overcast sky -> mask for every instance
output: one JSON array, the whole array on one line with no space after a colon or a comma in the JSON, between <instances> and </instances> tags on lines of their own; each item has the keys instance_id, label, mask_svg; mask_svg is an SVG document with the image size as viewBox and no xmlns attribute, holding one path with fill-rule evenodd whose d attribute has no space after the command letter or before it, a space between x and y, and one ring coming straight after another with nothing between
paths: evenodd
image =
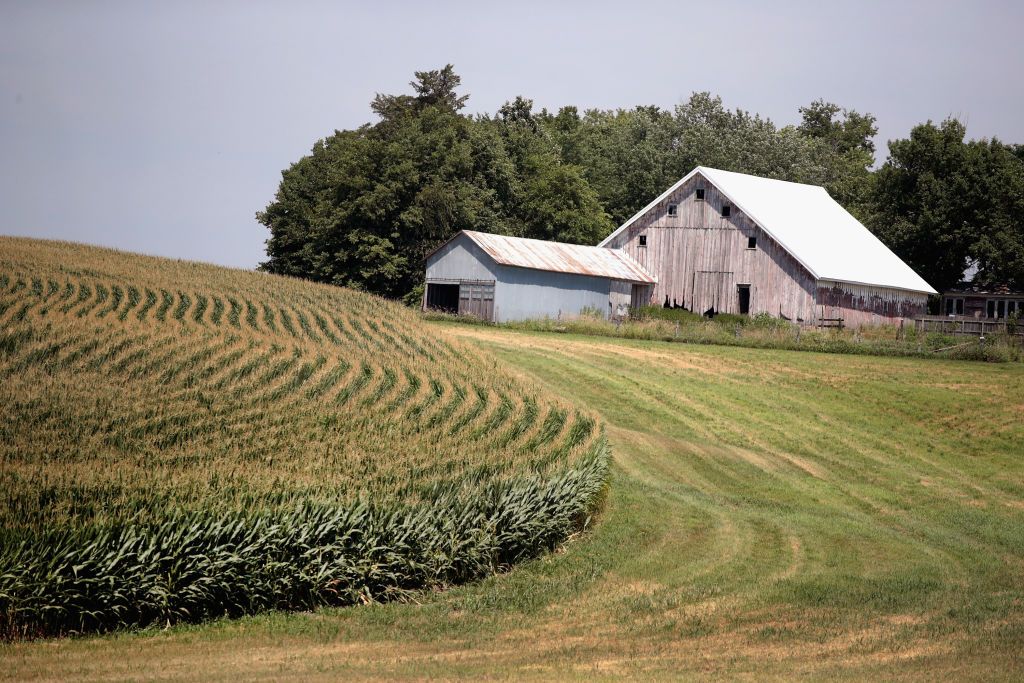
<instances>
[{"instance_id":1,"label":"overcast sky","mask_svg":"<svg viewBox=\"0 0 1024 683\"><path fill-rule=\"evenodd\" d=\"M266 231L253 218L273 197L283 169L306 153L317 138L373 120L368 105L376 92L404 93L413 73L453 63L470 98L467 111L492 112L519 93L552 110L562 105L609 108L649 104L671 107L701 89L720 95L726 106L761 113L781 125L798 121L798 107L820 97L878 117L880 162L888 139L906 136L913 124L954 115L967 122L969 135L1024 143L1024 3L1008 2L664 2L408 2L301 3L297 2L0 2L0 233L59 238L249 268L262 261Z\"/></svg>"}]
</instances>

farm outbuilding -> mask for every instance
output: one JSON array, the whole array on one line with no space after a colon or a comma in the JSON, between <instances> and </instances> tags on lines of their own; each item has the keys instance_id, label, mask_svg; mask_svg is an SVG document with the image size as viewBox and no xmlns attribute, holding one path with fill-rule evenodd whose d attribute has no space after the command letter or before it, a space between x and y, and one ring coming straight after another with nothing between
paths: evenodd
<instances>
[{"instance_id":1,"label":"farm outbuilding","mask_svg":"<svg viewBox=\"0 0 1024 683\"><path fill-rule=\"evenodd\" d=\"M473 315L494 322L540 318L572 317L588 311L610 316L627 314L629 307L648 301L656 279L632 258L619 250L497 235L470 231L462 231L427 256L423 309Z\"/></svg>"},{"instance_id":2,"label":"farm outbuilding","mask_svg":"<svg viewBox=\"0 0 1024 683\"><path fill-rule=\"evenodd\" d=\"M970 283L960 283L956 288L943 292L940 304L940 314L950 317L982 318L996 320L1004 320L1013 316L1024 317L1024 291L1016 291L1005 285L986 288Z\"/></svg>"},{"instance_id":3,"label":"farm outbuilding","mask_svg":"<svg viewBox=\"0 0 1024 683\"><path fill-rule=\"evenodd\" d=\"M926 313L928 296L937 292L820 187L770 179L698 166L601 242L599 246L624 251L658 278L648 303L682 306L692 311L749 314L765 313L799 322L853 326L884 322L896 322Z\"/></svg>"}]
</instances>

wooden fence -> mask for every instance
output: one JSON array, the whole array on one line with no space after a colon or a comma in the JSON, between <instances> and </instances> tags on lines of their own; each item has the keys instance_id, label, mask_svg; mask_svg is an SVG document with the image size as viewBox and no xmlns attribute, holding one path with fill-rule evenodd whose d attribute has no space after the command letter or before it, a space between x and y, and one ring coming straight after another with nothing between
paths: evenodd
<instances>
[{"instance_id":1,"label":"wooden fence","mask_svg":"<svg viewBox=\"0 0 1024 683\"><path fill-rule=\"evenodd\" d=\"M919 332L937 332L948 334L974 336L983 336L995 334L1006 334L1010 325L1006 320L998 320L960 316L920 316L915 319L915 329ZM1014 325L1014 334L1024 337L1024 324Z\"/></svg>"}]
</instances>

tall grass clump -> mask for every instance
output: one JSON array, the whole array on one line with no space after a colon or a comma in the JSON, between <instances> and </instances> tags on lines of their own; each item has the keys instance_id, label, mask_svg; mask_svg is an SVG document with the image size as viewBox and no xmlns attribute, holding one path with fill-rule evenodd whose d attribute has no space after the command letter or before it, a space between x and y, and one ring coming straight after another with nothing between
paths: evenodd
<instances>
[{"instance_id":1,"label":"tall grass clump","mask_svg":"<svg viewBox=\"0 0 1024 683\"><path fill-rule=\"evenodd\" d=\"M416 591L472 580L554 547L586 525L606 479L608 454L605 439L594 419L507 372L493 359L465 346L440 340L409 310L365 294L280 277L144 257L62 243L0 238L0 400L6 409L0 435L0 638L9 639L107 631L287 609L409 598Z\"/></svg>"}]
</instances>

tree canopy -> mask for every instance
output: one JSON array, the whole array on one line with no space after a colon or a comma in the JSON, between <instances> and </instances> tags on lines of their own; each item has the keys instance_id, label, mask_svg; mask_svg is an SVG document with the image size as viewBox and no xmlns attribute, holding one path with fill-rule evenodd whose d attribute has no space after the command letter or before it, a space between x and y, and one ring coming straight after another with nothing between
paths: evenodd
<instances>
[{"instance_id":1,"label":"tree canopy","mask_svg":"<svg viewBox=\"0 0 1024 683\"><path fill-rule=\"evenodd\" d=\"M468 99L451 64L439 70L416 72L409 94L377 94L370 106L378 121L316 141L310 153L285 170L275 198L256 218L270 230L264 270L415 300L422 283L424 257L461 229L593 245L697 165L821 185L938 289L955 283L967 263L977 263L981 280L1024 286L1024 221L1024 149L993 140L964 141L965 129L956 121L917 126L908 139L890 142L890 158L875 172L875 117L820 100L799 108L801 123L782 127L749 111L725 109L720 98L701 91L670 110L654 106L582 111L573 106L536 111L530 98L514 97L493 114L464 114Z\"/></svg>"},{"instance_id":2,"label":"tree canopy","mask_svg":"<svg viewBox=\"0 0 1024 683\"><path fill-rule=\"evenodd\" d=\"M1009 146L994 139L965 141L966 127L956 119L949 119L938 125L930 122L916 126L908 138L890 142L890 158L876 173L871 226L878 236L940 291L956 284L968 266L977 266L976 282L984 286L1004 284L1016 288L1024 287L1024 158L1021 145Z\"/></svg>"},{"instance_id":3,"label":"tree canopy","mask_svg":"<svg viewBox=\"0 0 1024 683\"><path fill-rule=\"evenodd\" d=\"M468 97L457 92L461 80L450 65L438 71L416 72L411 95L377 95L371 106L380 120L351 131L339 131L314 145L312 153L285 170L275 200L256 217L271 230L264 270L367 290L389 297L400 297L414 291L422 278L422 262L429 251L462 229L593 244L614 228L594 189L587 183L580 167L563 161L556 146L535 121L531 101L520 98L504 106L496 117L471 117L460 113Z\"/></svg>"}]
</instances>

